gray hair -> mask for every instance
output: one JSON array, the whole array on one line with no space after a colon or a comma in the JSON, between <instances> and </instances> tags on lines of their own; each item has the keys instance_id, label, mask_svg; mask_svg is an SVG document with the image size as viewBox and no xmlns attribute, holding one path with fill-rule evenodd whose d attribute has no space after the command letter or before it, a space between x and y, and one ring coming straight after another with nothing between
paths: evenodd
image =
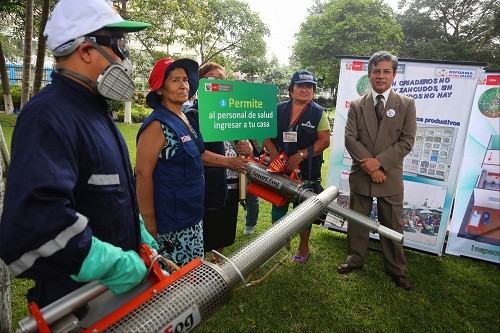
<instances>
[{"instance_id":1,"label":"gray hair","mask_svg":"<svg viewBox=\"0 0 500 333\"><path fill-rule=\"evenodd\" d=\"M387 51L379 51L375 53L374 53L369 60L368 65L368 73L371 73L373 67L377 65L380 61L392 61L392 67L394 72L398 71L397 70L398 64L398 58Z\"/></svg>"}]
</instances>

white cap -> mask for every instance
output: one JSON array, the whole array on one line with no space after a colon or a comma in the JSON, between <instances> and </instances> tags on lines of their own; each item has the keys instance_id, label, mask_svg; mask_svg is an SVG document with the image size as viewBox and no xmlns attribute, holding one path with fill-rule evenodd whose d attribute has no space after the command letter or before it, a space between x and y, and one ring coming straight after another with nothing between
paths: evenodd
<instances>
[{"instance_id":1,"label":"white cap","mask_svg":"<svg viewBox=\"0 0 500 333\"><path fill-rule=\"evenodd\" d=\"M105 0L60 0L55 7L47 23L44 31L44 35L47 39L47 47L55 53L62 53L69 48L65 44L102 28L121 29L127 32L139 31L151 25L150 24L141 22L129 21L124 20Z\"/></svg>"}]
</instances>

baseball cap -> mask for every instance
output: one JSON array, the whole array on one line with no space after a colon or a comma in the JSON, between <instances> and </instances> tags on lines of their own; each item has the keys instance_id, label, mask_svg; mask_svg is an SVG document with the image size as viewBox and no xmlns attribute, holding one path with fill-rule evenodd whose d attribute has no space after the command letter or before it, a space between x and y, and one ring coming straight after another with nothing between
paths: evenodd
<instances>
[{"instance_id":1,"label":"baseball cap","mask_svg":"<svg viewBox=\"0 0 500 333\"><path fill-rule=\"evenodd\" d=\"M185 70L188 77L189 89L188 98L190 99L197 91L199 82L198 73L198 63L195 61L187 58L175 60L168 58L164 58L157 61L150 74L148 81L151 89L150 90L146 97L146 101L149 107L154 108L161 102L161 98L155 91L161 88L165 79L165 73L176 68L182 68Z\"/></svg>"},{"instance_id":2,"label":"baseball cap","mask_svg":"<svg viewBox=\"0 0 500 333\"><path fill-rule=\"evenodd\" d=\"M56 5L45 27L44 34L47 40L47 47L57 55L66 55L73 51L83 40L81 39L78 45L71 47L74 40L93 32L102 28L117 29L121 29L127 32L134 32L142 30L150 26L148 23L124 20L105 0L60 0Z\"/></svg>"},{"instance_id":3,"label":"baseball cap","mask_svg":"<svg viewBox=\"0 0 500 333\"><path fill-rule=\"evenodd\" d=\"M310 83L316 85L317 83L315 75L311 72L306 70L297 70L293 75L291 79L291 84L306 83Z\"/></svg>"}]
</instances>

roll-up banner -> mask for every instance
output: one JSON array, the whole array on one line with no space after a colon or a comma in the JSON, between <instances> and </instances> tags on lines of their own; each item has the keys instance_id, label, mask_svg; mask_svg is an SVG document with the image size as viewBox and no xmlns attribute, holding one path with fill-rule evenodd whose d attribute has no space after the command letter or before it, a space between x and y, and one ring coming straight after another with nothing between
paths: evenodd
<instances>
[{"instance_id":1,"label":"roll-up banner","mask_svg":"<svg viewBox=\"0 0 500 333\"><path fill-rule=\"evenodd\" d=\"M404 225L404 246L441 255L451 213L454 195L477 82L485 64L465 63L436 62L400 59L396 76L392 87L394 91L415 98L417 113L417 132L413 149L404 159L404 212L400 222ZM344 145L344 131L350 102L371 91L371 87L367 76L368 58L344 57L341 61L339 84L333 134L327 180L327 186L337 186L341 192L336 202L347 207L349 200L349 186L348 179L352 160ZM324 227L345 232L347 225L333 216L328 216ZM375 199L371 217L377 219ZM378 239L378 235L372 233L371 237Z\"/></svg>"},{"instance_id":2,"label":"roll-up banner","mask_svg":"<svg viewBox=\"0 0 500 333\"><path fill-rule=\"evenodd\" d=\"M468 131L465 143L461 170L458 179L454 210L452 215L450 231L446 249L446 253L471 257L498 263L500 262L500 85L500 71L486 71L480 75L474 97Z\"/></svg>"}]
</instances>

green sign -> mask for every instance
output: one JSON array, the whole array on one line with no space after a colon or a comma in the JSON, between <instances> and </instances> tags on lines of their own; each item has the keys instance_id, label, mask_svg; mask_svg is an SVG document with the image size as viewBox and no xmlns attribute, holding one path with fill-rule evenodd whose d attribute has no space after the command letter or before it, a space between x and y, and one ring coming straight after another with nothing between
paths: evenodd
<instances>
[{"instance_id":1,"label":"green sign","mask_svg":"<svg viewBox=\"0 0 500 333\"><path fill-rule=\"evenodd\" d=\"M262 144L263 139L277 137L277 119L276 113L277 99L277 85L207 79L201 79L198 90L200 130L203 136L204 141L208 142L247 139L256 139Z\"/></svg>"}]
</instances>

